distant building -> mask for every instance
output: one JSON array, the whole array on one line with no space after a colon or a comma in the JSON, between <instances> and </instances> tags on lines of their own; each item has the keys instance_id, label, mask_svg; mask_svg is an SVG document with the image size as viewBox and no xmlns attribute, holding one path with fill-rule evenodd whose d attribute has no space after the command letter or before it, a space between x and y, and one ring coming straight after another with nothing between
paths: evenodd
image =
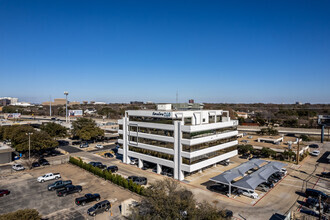
<instances>
[{"instance_id":1,"label":"distant building","mask_svg":"<svg viewBox=\"0 0 330 220\"><path fill-rule=\"evenodd\" d=\"M0 106L1 104L1 100L6 100L5 103L8 103L8 99L10 103L6 105L13 105L17 103L18 102L18 98L8 97L1 97L0 100Z\"/></svg>"},{"instance_id":2,"label":"distant building","mask_svg":"<svg viewBox=\"0 0 330 220\"><path fill-rule=\"evenodd\" d=\"M80 102L76 101L71 101L73 102L69 102L69 105L80 105Z\"/></svg>"},{"instance_id":3,"label":"distant building","mask_svg":"<svg viewBox=\"0 0 330 220\"><path fill-rule=\"evenodd\" d=\"M155 103L151 101L147 101L146 104L153 104Z\"/></svg>"},{"instance_id":4,"label":"distant building","mask_svg":"<svg viewBox=\"0 0 330 220\"><path fill-rule=\"evenodd\" d=\"M82 103L83 105L87 105L88 103L88 101L83 101Z\"/></svg>"},{"instance_id":5,"label":"distant building","mask_svg":"<svg viewBox=\"0 0 330 220\"><path fill-rule=\"evenodd\" d=\"M66 99L64 98L58 98L54 99L54 102L48 102L50 101L44 102L42 102L42 105L45 106L50 106L50 104L53 106L57 106L66 105ZM75 102L77 101L69 102L68 100L68 105L80 105L80 102Z\"/></svg>"},{"instance_id":6,"label":"distant building","mask_svg":"<svg viewBox=\"0 0 330 220\"><path fill-rule=\"evenodd\" d=\"M94 102L95 105L105 105L107 103L103 102Z\"/></svg>"},{"instance_id":7,"label":"distant building","mask_svg":"<svg viewBox=\"0 0 330 220\"><path fill-rule=\"evenodd\" d=\"M194 99L190 99L188 102L191 104L195 103L194 102Z\"/></svg>"},{"instance_id":8,"label":"distant building","mask_svg":"<svg viewBox=\"0 0 330 220\"><path fill-rule=\"evenodd\" d=\"M248 113L244 112L234 112L236 113L238 117L246 119L248 118Z\"/></svg>"},{"instance_id":9,"label":"distant building","mask_svg":"<svg viewBox=\"0 0 330 220\"><path fill-rule=\"evenodd\" d=\"M172 105L172 109L175 110L202 110L204 108L204 104L200 103L173 103L175 104L170 104Z\"/></svg>"},{"instance_id":10,"label":"distant building","mask_svg":"<svg viewBox=\"0 0 330 220\"><path fill-rule=\"evenodd\" d=\"M5 99L0 99L0 106L6 106L10 105L10 101L11 100L7 99L3 98Z\"/></svg>"},{"instance_id":11,"label":"distant building","mask_svg":"<svg viewBox=\"0 0 330 220\"><path fill-rule=\"evenodd\" d=\"M24 107L33 106L33 105L27 102L18 102L14 104L12 104L10 105L16 106L20 106Z\"/></svg>"},{"instance_id":12,"label":"distant building","mask_svg":"<svg viewBox=\"0 0 330 220\"><path fill-rule=\"evenodd\" d=\"M297 102L294 104L299 105L303 105L303 103L301 102Z\"/></svg>"},{"instance_id":13,"label":"distant building","mask_svg":"<svg viewBox=\"0 0 330 220\"><path fill-rule=\"evenodd\" d=\"M131 101L130 104L141 105L145 103L141 101Z\"/></svg>"},{"instance_id":14,"label":"distant building","mask_svg":"<svg viewBox=\"0 0 330 220\"><path fill-rule=\"evenodd\" d=\"M95 104L95 101L90 101L90 104Z\"/></svg>"}]
</instances>

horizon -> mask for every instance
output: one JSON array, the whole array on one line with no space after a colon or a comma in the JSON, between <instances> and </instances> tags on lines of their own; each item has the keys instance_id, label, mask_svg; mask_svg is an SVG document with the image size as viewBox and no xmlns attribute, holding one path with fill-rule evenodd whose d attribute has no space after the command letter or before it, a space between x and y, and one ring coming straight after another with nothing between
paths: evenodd
<instances>
[{"instance_id":1,"label":"horizon","mask_svg":"<svg viewBox=\"0 0 330 220\"><path fill-rule=\"evenodd\" d=\"M150 101L157 103L175 103L177 90L179 94L179 102L186 102L190 99L203 103L251 104L255 103L290 104L297 102L316 104L330 104L329 84L330 80L330 1L279 1L275 2L245 1L230 2L220 1L172 1L93 1L83 0L78 2L74 0L44 1L40 0L28 1L0 1L0 74L1 78L0 97L18 97L20 101L35 103L45 102L55 98L65 98L63 91L69 91L68 101L100 101L108 103L125 103L136 100L145 102Z\"/></svg>"}]
</instances>

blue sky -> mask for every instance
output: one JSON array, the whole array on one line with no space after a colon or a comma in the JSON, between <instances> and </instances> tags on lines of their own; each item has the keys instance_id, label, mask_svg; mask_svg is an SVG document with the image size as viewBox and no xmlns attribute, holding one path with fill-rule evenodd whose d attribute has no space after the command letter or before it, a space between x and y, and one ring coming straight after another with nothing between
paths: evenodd
<instances>
[{"instance_id":1,"label":"blue sky","mask_svg":"<svg viewBox=\"0 0 330 220\"><path fill-rule=\"evenodd\" d=\"M61 99L65 90L69 91L69 100L90 100L112 102L127 102L134 100L161 102L175 102L177 89L179 93L179 102L186 102L190 97L199 102L249 103L254 102L291 103L297 101L316 103L330 103L330 1L288 1L265 1L192 1L167 0L137 1L119 0L115 1L81 0L0 0L0 96L13 96L25 101L39 102L48 100L50 96Z\"/></svg>"}]
</instances>

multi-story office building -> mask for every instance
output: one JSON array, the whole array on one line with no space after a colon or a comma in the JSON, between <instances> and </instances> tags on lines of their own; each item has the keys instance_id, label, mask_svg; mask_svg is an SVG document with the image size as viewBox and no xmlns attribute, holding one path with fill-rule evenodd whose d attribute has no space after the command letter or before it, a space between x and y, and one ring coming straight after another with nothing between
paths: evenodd
<instances>
[{"instance_id":1,"label":"multi-story office building","mask_svg":"<svg viewBox=\"0 0 330 220\"><path fill-rule=\"evenodd\" d=\"M182 111L172 110L171 104L159 105L157 110L129 110L125 112L125 117L119 121L119 143L120 147L118 153L123 154L123 162L129 164L132 158L138 159L138 166L142 169L144 161L154 163L157 168L157 173L161 173L162 169L172 170L175 179L183 180L185 175L216 164L237 155L237 129L238 121L230 119L228 111L216 110L192 110Z\"/></svg>"}]
</instances>

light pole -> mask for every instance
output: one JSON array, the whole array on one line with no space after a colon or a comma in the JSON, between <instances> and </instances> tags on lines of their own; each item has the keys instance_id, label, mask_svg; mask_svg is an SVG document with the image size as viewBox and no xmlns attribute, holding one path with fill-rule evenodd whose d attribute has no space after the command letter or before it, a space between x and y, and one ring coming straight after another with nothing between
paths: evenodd
<instances>
[{"instance_id":1,"label":"light pole","mask_svg":"<svg viewBox=\"0 0 330 220\"><path fill-rule=\"evenodd\" d=\"M67 110L67 106L68 102L67 97L69 93L66 91L65 90L64 94L66 97L66 122L67 124L68 115Z\"/></svg>"},{"instance_id":2,"label":"light pole","mask_svg":"<svg viewBox=\"0 0 330 220\"><path fill-rule=\"evenodd\" d=\"M34 133L30 132L25 134L29 136L29 162L30 160L30 149L31 145L30 136Z\"/></svg>"}]
</instances>

